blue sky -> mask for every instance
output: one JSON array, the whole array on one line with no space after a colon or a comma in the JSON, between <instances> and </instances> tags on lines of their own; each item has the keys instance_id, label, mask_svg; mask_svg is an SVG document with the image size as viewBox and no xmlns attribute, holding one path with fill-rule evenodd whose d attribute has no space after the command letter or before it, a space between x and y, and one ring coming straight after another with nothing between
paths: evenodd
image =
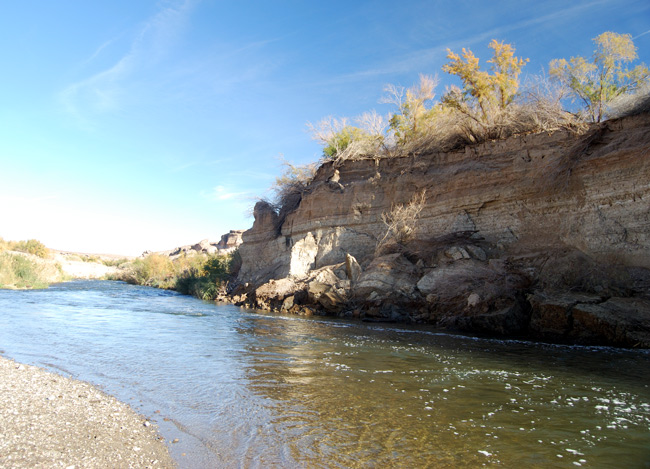
<instances>
[{"instance_id":1,"label":"blue sky","mask_svg":"<svg viewBox=\"0 0 650 469\"><path fill-rule=\"evenodd\" d=\"M266 196L276 176L282 172L280 156L298 165L319 159L320 148L306 130L306 124L330 115L353 117L372 109L386 115L392 108L379 102L385 84L412 85L420 73L439 74L438 94L455 81L441 72L447 49L471 48L483 63L490 57L487 45L493 37L514 45L519 56L530 58L523 74L537 74L547 69L550 59L592 54L592 38L605 31L632 34L642 62L650 63L650 4L647 0L557 1L303 1L137 1L35 0L0 4L0 207L0 236L9 239L35 238L56 249L137 255L146 249L160 250L219 236L231 229L251 227L250 209L257 198Z\"/></svg>"}]
</instances>

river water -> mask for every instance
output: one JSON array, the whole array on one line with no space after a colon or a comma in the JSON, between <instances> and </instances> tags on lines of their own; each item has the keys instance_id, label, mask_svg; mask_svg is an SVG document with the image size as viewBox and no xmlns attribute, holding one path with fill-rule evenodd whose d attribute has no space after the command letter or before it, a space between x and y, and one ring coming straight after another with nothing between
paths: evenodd
<instances>
[{"instance_id":1,"label":"river water","mask_svg":"<svg viewBox=\"0 0 650 469\"><path fill-rule=\"evenodd\" d=\"M74 281L38 291L0 291L0 353L22 362L35 364L97 385L157 423L169 444L180 467L476 467L650 467L650 352L599 348L571 347L463 337L402 327L264 314L228 305L216 305L162 290L103 281Z\"/></svg>"}]
</instances>

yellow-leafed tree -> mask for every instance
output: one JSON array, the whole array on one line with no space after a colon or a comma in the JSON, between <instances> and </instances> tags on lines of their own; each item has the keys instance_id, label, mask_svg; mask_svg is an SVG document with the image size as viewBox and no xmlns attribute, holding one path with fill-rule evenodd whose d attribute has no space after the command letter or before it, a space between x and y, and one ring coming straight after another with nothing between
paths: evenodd
<instances>
[{"instance_id":1,"label":"yellow-leafed tree","mask_svg":"<svg viewBox=\"0 0 650 469\"><path fill-rule=\"evenodd\" d=\"M444 71L459 77L463 83L462 93L457 87L452 87L443 98L443 102L448 106L455 108L484 124L492 124L496 116L510 105L516 95L519 85L519 76L522 68L529 60L514 56L515 50L512 45L500 42L495 39L488 45L494 52L492 58L487 62L491 64L490 72L481 70L479 64L479 60L471 50L463 48L461 55L447 49L449 62L442 67Z\"/></svg>"},{"instance_id":2,"label":"yellow-leafed tree","mask_svg":"<svg viewBox=\"0 0 650 469\"><path fill-rule=\"evenodd\" d=\"M606 117L607 104L621 95L634 92L642 85L650 81L650 73L646 64L640 64L631 69L626 65L634 61L638 58L631 35L606 32L593 39L596 48L590 61L583 57L573 57L569 60L563 59L556 59L550 62L549 71L552 77L569 87L574 97L582 101L585 106L588 119L594 122L599 122Z\"/></svg>"}]
</instances>

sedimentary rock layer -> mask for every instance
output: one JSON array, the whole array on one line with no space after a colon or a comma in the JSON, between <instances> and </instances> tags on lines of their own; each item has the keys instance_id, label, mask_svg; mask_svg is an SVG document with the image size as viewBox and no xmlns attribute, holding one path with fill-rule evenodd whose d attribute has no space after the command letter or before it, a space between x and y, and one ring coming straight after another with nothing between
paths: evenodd
<instances>
[{"instance_id":1,"label":"sedimentary rock layer","mask_svg":"<svg viewBox=\"0 0 650 469\"><path fill-rule=\"evenodd\" d=\"M455 152L323 163L308 190L298 196L297 208L289 213L277 212L261 202L256 206L254 227L242 234L240 284L236 300L273 308L289 302L300 305L369 318L425 322L453 328L497 334L516 334L547 339L634 346L645 341L648 320L633 333L607 334L584 316L606 309L617 317L628 310L642 316L649 313L650 223L650 118L648 114L597 124L581 136L567 131L522 136L468 147ZM555 294L584 293L598 296L598 306L567 307L571 317L570 329L553 334L537 328L544 301L529 299L542 291L549 302ZM399 239L387 232L386 218L420 196L423 200L419 216L410 223L411 234ZM322 284L330 286L326 308L308 288L323 268L335 276ZM258 295L254 290L267 283L281 280L294 285L279 292L268 286ZM350 278L349 257L359 263L357 278ZM636 298L624 307L615 298ZM583 334L580 330L591 327L602 331Z\"/></svg>"}]
</instances>

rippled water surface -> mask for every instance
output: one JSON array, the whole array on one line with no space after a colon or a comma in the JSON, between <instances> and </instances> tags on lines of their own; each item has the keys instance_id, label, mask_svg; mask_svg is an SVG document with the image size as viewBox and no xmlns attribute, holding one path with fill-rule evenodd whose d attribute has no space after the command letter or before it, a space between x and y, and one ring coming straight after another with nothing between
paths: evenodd
<instances>
[{"instance_id":1,"label":"rippled water surface","mask_svg":"<svg viewBox=\"0 0 650 469\"><path fill-rule=\"evenodd\" d=\"M650 353L598 348L565 347L459 337L409 329L329 320L260 314L231 306L214 305L170 292L112 282L80 281L57 285L43 291L0 291L0 349L5 356L46 367L98 385L158 423L167 441L180 440L170 445L180 467L471 467L483 465L509 467L650 467Z\"/></svg>"}]
</instances>

